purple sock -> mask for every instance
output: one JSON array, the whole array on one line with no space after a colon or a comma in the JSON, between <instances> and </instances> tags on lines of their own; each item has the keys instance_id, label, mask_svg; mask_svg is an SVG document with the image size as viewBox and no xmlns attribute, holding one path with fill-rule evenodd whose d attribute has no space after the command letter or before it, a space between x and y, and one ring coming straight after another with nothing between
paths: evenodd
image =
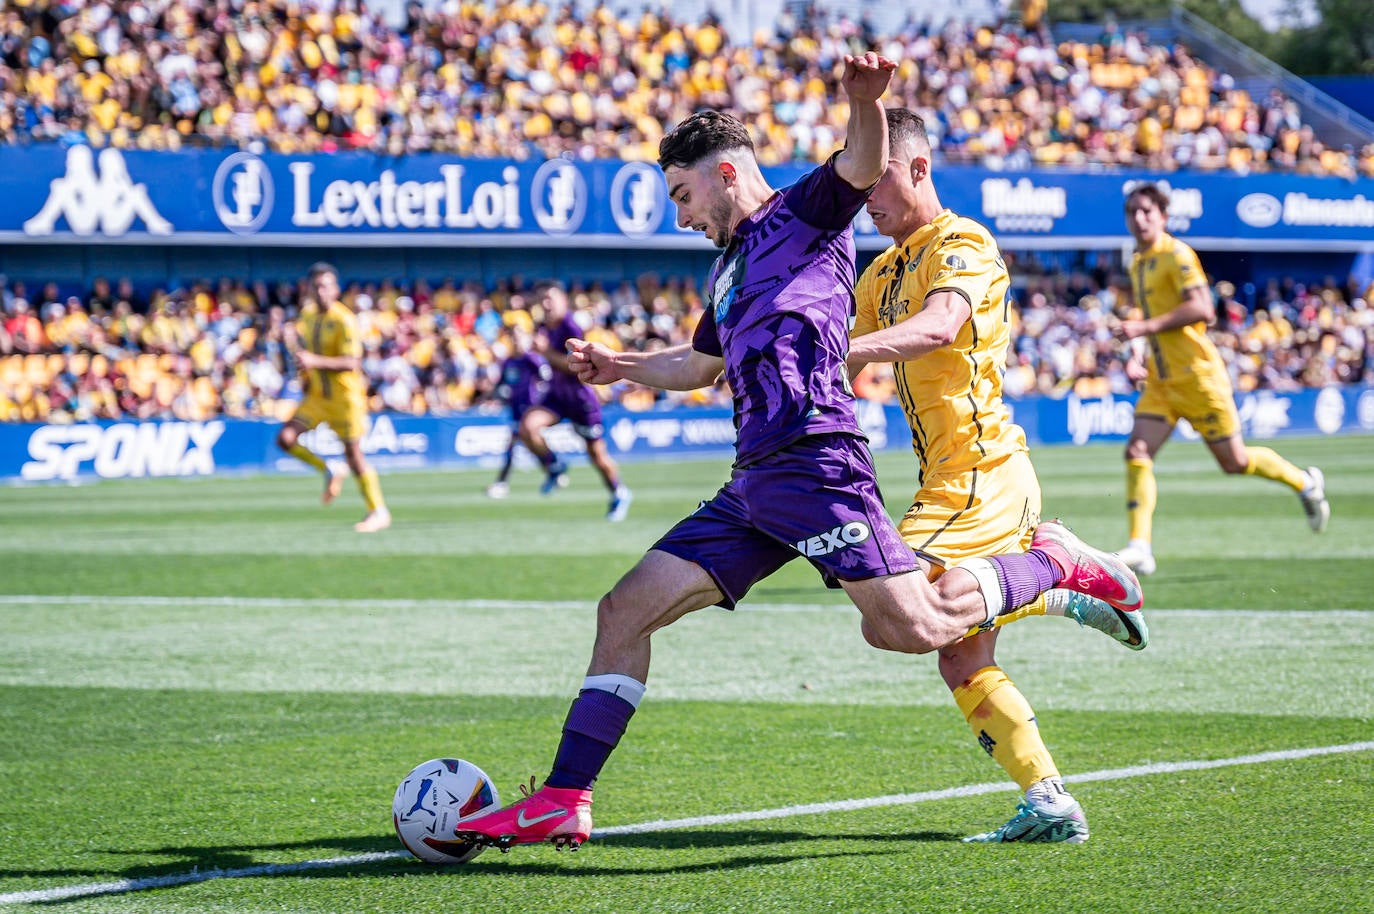
<instances>
[{"instance_id":1,"label":"purple sock","mask_svg":"<svg viewBox=\"0 0 1374 914\"><path fill-rule=\"evenodd\" d=\"M590 789L624 732L636 707L628 701L602 689L583 689L573 703L566 719L561 740L551 773L546 782L549 786L559 788Z\"/></svg>"},{"instance_id":2,"label":"purple sock","mask_svg":"<svg viewBox=\"0 0 1374 914\"><path fill-rule=\"evenodd\" d=\"M1056 586L1063 579L1063 574L1055 563L1046 555L1036 549L1024 554L1008 554L988 557L997 569L1004 602L1004 612L1008 612L1031 602L1042 593Z\"/></svg>"}]
</instances>

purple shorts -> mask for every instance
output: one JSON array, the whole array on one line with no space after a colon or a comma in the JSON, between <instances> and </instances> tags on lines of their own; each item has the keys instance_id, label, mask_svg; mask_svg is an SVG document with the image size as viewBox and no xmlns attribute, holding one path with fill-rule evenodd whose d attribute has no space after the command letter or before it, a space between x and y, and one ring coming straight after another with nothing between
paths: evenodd
<instances>
[{"instance_id":1,"label":"purple shorts","mask_svg":"<svg viewBox=\"0 0 1374 914\"><path fill-rule=\"evenodd\" d=\"M575 381L570 385L561 384L556 381L550 388L541 402L532 405L542 406L560 419L571 422L579 436L588 441L598 440L603 437L604 430L600 403L593 388Z\"/></svg>"},{"instance_id":2,"label":"purple shorts","mask_svg":"<svg viewBox=\"0 0 1374 914\"><path fill-rule=\"evenodd\" d=\"M829 582L862 580L911 571L917 567L912 550L900 537L883 504L867 444L860 438L841 433L805 437L756 463L733 470L731 480L693 514L679 522L652 547L698 565L712 577L724 598L717 604L731 609L757 583L800 555L806 557Z\"/></svg>"}]
</instances>

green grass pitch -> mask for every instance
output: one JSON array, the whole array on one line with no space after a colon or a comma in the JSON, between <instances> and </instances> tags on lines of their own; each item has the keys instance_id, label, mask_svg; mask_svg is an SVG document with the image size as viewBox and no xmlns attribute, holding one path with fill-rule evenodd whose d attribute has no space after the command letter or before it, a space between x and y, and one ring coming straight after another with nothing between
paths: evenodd
<instances>
[{"instance_id":1,"label":"green grass pitch","mask_svg":"<svg viewBox=\"0 0 1374 914\"><path fill-rule=\"evenodd\" d=\"M1019 798L998 767L978 749L928 658L881 654L863 645L854 610L800 561L762 583L737 614L707 609L658 634L649 694L597 787L596 825L611 832L572 854L538 846L485 854L466 866L434 869L402 855L389 823L390 794L409 766L436 755L462 755L487 769L509 801L521 779L545 774L590 648L596 599L663 532L726 479L724 461L627 465L637 500L625 524L604 522L605 492L586 463L575 465L571 487L541 499L534 474L516 474L508 501L485 499L486 472L423 473L383 477L396 526L371 538L351 532L362 506L352 483L335 507L321 508L313 477L140 481L0 491L0 911L239 912L1135 912L1374 911L1374 438L1281 440L1280 453L1325 470L1334 516L1325 536L1310 534L1293 493L1257 479L1224 477L1199 445L1172 443L1158 461L1157 574L1144 582L1154 643L1139 655L1062 619L1030 619L1005 630L998 657L1036 709L1047 742L1085 809L1093 838L1083 846L965 846L958 838L1002 823ZM1061 515L1091 542L1118 547L1125 537L1119 448L1037 449L1047 515ZM889 507L899 514L915 487L914 458L894 451L878 458Z\"/></svg>"}]
</instances>

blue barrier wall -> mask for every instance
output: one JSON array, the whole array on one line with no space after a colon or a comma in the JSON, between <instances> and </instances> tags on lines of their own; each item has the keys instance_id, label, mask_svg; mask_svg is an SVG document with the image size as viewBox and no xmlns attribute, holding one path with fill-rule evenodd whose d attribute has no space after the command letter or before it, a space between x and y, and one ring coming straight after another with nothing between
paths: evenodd
<instances>
[{"instance_id":1,"label":"blue barrier wall","mask_svg":"<svg viewBox=\"0 0 1374 914\"><path fill-rule=\"evenodd\" d=\"M0 187L7 204L0 212L0 242L351 247L637 248L711 250L700 234L678 229L660 170L649 162L475 160L425 154L394 158L363 153L299 156L206 150L146 152L51 145L0 147ZM1068 170L1001 172L962 166L942 167L941 194L945 204L992 227L1005 247L1105 247L1127 242L1120 205L1128 189L1141 180L1160 180L1172 189L1170 227L1199 247L1221 250L1374 250L1374 179L1347 180L1275 174L1183 173L1159 175L1138 171L1077 172ZM863 214L854 223L859 246L879 249L887 244ZM767 169L769 179L779 186L796 181L802 166Z\"/></svg>"},{"instance_id":2,"label":"blue barrier wall","mask_svg":"<svg viewBox=\"0 0 1374 914\"><path fill-rule=\"evenodd\" d=\"M202 422L107 422L64 425L0 424L0 481L15 483L173 476L206 476L221 473L304 472L303 465L275 449L276 422L221 419ZM425 416L376 415L363 449L379 470L495 466L504 454L509 434L506 419L496 415ZM608 447L618 460L678 459L696 456L727 458L732 452L734 432L729 409L705 407L634 413L612 406L605 411ZM1246 439L1374 432L1374 389L1353 387L1302 391L1294 394L1254 393L1237 398ZM1072 397L1065 399L1026 399L1013 402L1014 415L1033 445L1083 444L1125 441L1131 426L1134 397L1086 400ZM911 438L900 408L862 402L860 416L875 449L909 449ZM549 431L549 443L556 451L575 457L585 450L569 426L561 425ZM338 440L326 429L319 429L302 439L324 457L342 454ZM1177 434L1184 438L1197 438L1185 425Z\"/></svg>"}]
</instances>

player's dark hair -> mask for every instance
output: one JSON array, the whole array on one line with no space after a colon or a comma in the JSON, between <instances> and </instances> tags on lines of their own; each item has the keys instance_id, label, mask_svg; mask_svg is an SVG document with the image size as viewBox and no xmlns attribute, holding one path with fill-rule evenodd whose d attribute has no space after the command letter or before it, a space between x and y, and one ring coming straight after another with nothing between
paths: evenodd
<instances>
[{"instance_id":1,"label":"player's dark hair","mask_svg":"<svg viewBox=\"0 0 1374 914\"><path fill-rule=\"evenodd\" d=\"M1128 194L1124 203L1124 208L1128 210L1133 199L1138 196L1143 196L1152 201L1161 212L1167 214L1169 201L1169 195L1156 184L1149 181L1135 186Z\"/></svg>"},{"instance_id":2,"label":"player's dark hair","mask_svg":"<svg viewBox=\"0 0 1374 914\"><path fill-rule=\"evenodd\" d=\"M313 264L309 269L308 274L308 278L312 283L320 276L326 273L330 273L338 277L338 271L332 264L321 261Z\"/></svg>"},{"instance_id":3,"label":"player's dark hair","mask_svg":"<svg viewBox=\"0 0 1374 914\"><path fill-rule=\"evenodd\" d=\"M746 127L741 121L731 115L719 111L707 110L693 114L670 131L660 140L658 165L665 170L669 167L690 168L710 155L723 151L746 149L753 155L755 147Z\"/></svg>"},{"instance_id":4,"label":"player's dark hair","mask_svg":"<svg viewBox=\"0 0 1374 914\"><path fill-rule=\"evenodd\" d=\"M890 148L908 144L914 145L917 150L928 154L930 150L929 137L924 119L918 114L906 108L891 108L886 111Z\"/></svg>"}]
</instances>

